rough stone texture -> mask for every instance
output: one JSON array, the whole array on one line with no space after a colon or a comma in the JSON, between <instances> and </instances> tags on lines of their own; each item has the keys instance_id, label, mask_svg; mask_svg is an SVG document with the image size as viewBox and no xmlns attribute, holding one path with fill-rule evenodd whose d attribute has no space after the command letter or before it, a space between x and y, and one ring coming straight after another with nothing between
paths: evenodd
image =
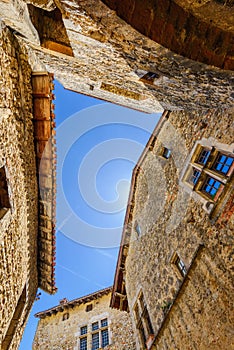
<instances>
[{"instance_id":1,"label":"rough stone texture","mask_svg":"<svg viewBox=\"0 0 234 350\"><path fill-rule=\"evenodd\" d=\"M232 85L233 81L231 72L196 62L178 55L155 42L138 32L121 19L100 0L89 0L76 2L65 0L55 1L62 15L62 18L71 47L61 45L57 29L61 28L61 20L50 22L50 33L44 33L44 41L49 41L47 49L39 45L32 35L28 35L26 39L21 38L21 43L27 47L30 57L30 62L34 70L39 66L55 74L56 78L67 88L85 94L147 112L153 112L165 109L175 110L182 109L209 109L211 105L221 108L233 105ZM152 84L148 84L139 79L149 71L157 73L159 77ZM210 49L212 54L219 51L219 40L214 40ZM231 37L222 41L230 50L232 45ZM12 10L10 6L8 10L13 18ZM74 57L69 56L68 48ZM8 18L3 14L3 21ZM194 46L194 52L198 49ZM215 35L212 31L211 37Z\"/></svg>"},{"instance_id":2,"label":"rough stone texture","mask_svg":"<svg viewBox=\"0 0 234 350\"><path fill-rule=\"evenodd\" d=\"M141 166L137 179L135 192L131 239L125 266L126 276L126 288L130 311L134 324L133 307L140 290L142 289L153 326L154 334L158 334L155 344L155 349L174 349L185 350L189 349L210 350L217 349L228 350L232 349L233 319L233 276L231 272L233 265L233 180L223 205L210 216L203 210L203 203L198 199L193 198L181 186L179 180L186 163L187 158L197 140L212 138L225 145L233 145L233 109L220 114L217 110L207 114L200 113L172 112L159 133L152 149L146 156ZM181 287L183 279L172 262L172 257L176 251L188 269L191 264L191 270L185 284ZM172 155L168 160L162 157L162 147L170 148ZM139 238L134 227L136 220L142 229ZM201 253L194 257L201 242L204 246ZM176 299L168 314L164 306L172 303ZM211 330L212 319L215 323ZM161 330L164 319L168 316ZM141 349L139 342L136 349ZM177 293L182 288L177 298Z\"/></svg>"},{"instance_id":3,"label":"rough stone texture","mask_svg":"<svg viewBox=\"0 0 234 350\"><path fill-rule=\"evenodd\" d=\"M118 15L133 27L143 34L176 53L197 61L223 68L233 70L234 64L233 50L231 46L234 39L233 33L234 25L233 20L234 10L233 6L226 7L216 1L164 0L146 0L143 2L140 0L125 0L121 1L115 0L103 0L103 2L116 11Z\"/></svg>"},{"instance_id":4,"label":"rough stone texture","mask_svg":"<svg viewBox=\"0 0 234 350\"><path fill-rule=\"evenodd\" d=\"M231 282L227 286L223 280L223 273L222 269L214 265L212 257L203 251L199 254L195 261L195 266L191 268L188 278L183 286L179 295L175 303L170 310L162 329L157 338L156 345L153 349L208 349L216 350L225 349L233 349L234 344L233 341L231 325L233 325L233 301L229 293L232 287ZM202 284L205 287L201 288Z\"/></svg>"},{"instance_id":5,"label":"rough stone texture","mask_svg":"<svg viewBox=\"0 0 234 350\"><path fill-rule=\"evenodd\" d=\"M109 328L110 344L104 348L107 350L135 350L135 343L132 330L130 318L128 313L112 309L109 307L111 291L108 294L92 301L93 307L92 311L86 312L86 306L91 303L90 301L76 306L64 308L64 312L58 312L40 319L34 341L33 346L33 350L79 350L79 336L80 327L88 325L89 331L92 323L105 318L108 318ZM69 318L63 322L63 314L69 313ZM87 349L91 349L91 335L88 340L89 345Z\"/></svg>"},{"instance_id":6,"label":"rough stone texture","mask_svg":"<svg viewBox=\"0 0 234 350\"><path fill-rule=\"evenodd\" d=\"M10 31L0 22L0 125L0 167L5 167L10 203L10 207L7 212L0 220L0 340L0 349L17 349L26 321L28 314L34 299L37 288L37 233L38 227L36 166L34 149L32 115L31 76L31 71L25 51L18 45L17 41ZM6 343L1 341L12 339L11 345L6 347ZM26 292L26 300L22 307L22 302L25 298ZM17 320L13 320L16 316Z\"/></svg>"}]
</instances>

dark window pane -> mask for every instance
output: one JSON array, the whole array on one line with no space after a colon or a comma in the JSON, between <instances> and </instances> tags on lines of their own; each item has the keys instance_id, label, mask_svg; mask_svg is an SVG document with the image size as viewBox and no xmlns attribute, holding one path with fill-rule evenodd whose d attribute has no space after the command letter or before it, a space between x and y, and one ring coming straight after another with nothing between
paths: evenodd
<instances>
[{"instance_id":1,"label":"dark window pane","mask_svg":"<svg viewBox=\"0 0 234 350\"><path fill-rule=\"evenodd\" d=\"M83 337L85 338L81 338L80 341L80 350L87 350L87 337Z\"/></svg>"},{"instance_id":2,"label":"dark window pane","mask_svg":"<svg viewBox=\"0 0 234 350\"><path fill-rule=\"evenodd\" d=\"M210 150L206 149L202 149L202 150L199 155L197 161L199 163L205 165L208 159L210 154Z\"/></svg>"},{"instance_id":3,"label":"dark window pane","mask_svg":"<svg viewBox=\"0 0 234 350\"><path fill-rule=\"evenodd\" d=\"M209 176L206 180L206 181L203 187L203 190L207 193L208 193L213 199L216 194L221 184L221 182L210 177Z\"/></svg>"},{"instance_id":4,"label":"dark window pane","mask_svg":"<svg viewBox=\"0 0 234 350\"><path fill-rule=\"evenodd\" d=\"M92 334L92 350L100 349L99 348L99 333L94 333L96 334Z\"/></svg>"},{"instance_id":5,"label":"dark window pane","mask_svg":"<svg viewBox=\"0 0 234 350\"><path fill-rule=\"evenodd\" d=\"M102 330L101 333L102 343L102 347L106 347L105 346L109 345L109 336L107 328L106 330Z\"/></svg>"},{"instance_id":6,"label":"dark window pane","mask_svg":"<svg viewBox=\"0 0 234 350\"><path fill-rule=\"evenodd\" d=\"M171 150L165 147L163 151L163 157L167 159L169 158L171 154Z\"/></svg>"},{"instance_id":7,"label":"dark window pane","mask_svg":"<svg viewBox=\"0 0 234 350\"><path fill-rule=\"evenodd\" d=\"M94 331L98 329L99 327L98 322L96 322L92 324L92 331Z\"/></svg>"},{"instance_id":8,"label":"dark window pane","mask_svg":"<svg viewBox=\"0 0 234 350\"><path fill-rule=\"evenodd\" d=\"M213 168L218 171L224 174L227 174L233 163L233 159L232 157L221 154L217 157L217 158L214 164Z\"/></svg>"},{"instance_id":9,"label":"dark window pane","mask_svg":"<svg viewBox=\"0 0 234 350\"><path fill-rule=\"evenodd\" d=\"M80 328L80 334L82 335L87 334L87 326L84 326Z\"/></svg>"},{"instance_id":10,"label":"dark window pane","mask_svg":"<svg viewBox=\"0 0 234 350\"><path fill-rule=\"evenodd\" d=\"M5 168L3 167L1 168L0 169L0 210L3 208L10 208L10 204L8 191L8 187L6 175Z\"/></svg>"},{"instance_id":11,"label":"dark window pane","mask_svg":"<svg viewBox=\"0 0 234 350\"><path fill-rule=\"evenodd\" d=\"M101 327L105 327L108 326L108 322L107 318L102 320L101 321Z\"/></svg>"},{"instance_id":12,"label":"dark window pane","mask_svg":"<svg viewBox=\"0 0 234 350\"><path fill-rule=\"evenodd\" d=\"M215 181L213 178L208 178L208 183L209 185L213 185Z\"/></svg>"},{"instance_id":13,"label":"dark window pane","mask_svg":"<svg viewBox=\"0 0 234 350\"><path fill-rule=\"evenodd\" d=\"M201 172L194 168L193 167L193 172L191 178L190 177L190 182L191 182L195 185L197 182L200 176Z\"/></svg>"},{"instance_id":14,"label":"dark window pane","mask_svg":"<svg viewBox=\"0 0 234 350\"><path fill-rule=\"evenodd\" d=\"M90 304L86 306L86 312L88 312L92 310L93 306L94 305Z\"/></svg>"}]
</instances>

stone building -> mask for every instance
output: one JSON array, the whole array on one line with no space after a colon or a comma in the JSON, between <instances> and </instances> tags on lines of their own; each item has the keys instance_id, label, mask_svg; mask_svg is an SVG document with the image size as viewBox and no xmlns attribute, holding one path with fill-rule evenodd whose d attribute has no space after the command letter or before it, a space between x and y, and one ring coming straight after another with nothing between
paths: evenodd
<instances>
[{"instance_id":1,"label":"stone building","mask_svg":"<svg viewBox=\"0 0 234 350\"><path fill-rule=\"evenodd\" d=\"M232 1L212 0L145 0L84 0L75 1L61 0L27 0L8 1L0 0L1 19L13 32L27 52L33 70L50 71L68 89L143 111L151 113L156 111L186 109L210 109L210 105L232 106L234 99L231 83L233 65L233 51L232 47L234 28L233 18L234 10Z\"/></svg>"},{"instance_id":2,"label":"stone building","mask_svg":"<svg viewBox=\"0 0 234 350\"><path fill-rule=\"evenodd\" d=\"M105 348L107 350L135 350L135 343L132 330L130 318L128 313L112 309L109 307L112 288L107 288L80 298L69 301L66 299L62 299L59 305L45 311L39 312L35 316L40 318L33 344L33 350L65 350L69 349L76 350L92 350Z\"/></svg>"},{"instance_id":3,"label":"stone building","mask_svg":"<svg viewBox=\"0 0 234 350\"><path fill-rule=\"evenodd\" d=\"M53 136L54 118L51 102L52 97L51 72L68 89L150 113L165 110L173 111L163 124L156 141L152 141L150 154L155 154L152 181L144 180L143 170L134 175L139 181L139 189L133 191L136 205L130 202L125 224L129 224L134 210L134 220L140 221L135 227L139 232L139 238L135 240L133 227L129 251L129 234L124 235L124 244L121 249L112 304L125 310L129 307L132 316L137 296L134 277L138 274L137 266L132 263L144 255L139 266L145 273L140 275L139 310L143 297L148 306L146 314L153 319L147 333L158 335L157 342L164 342L166 328L171 335L171 341L179 338L172 331L177 323L176 314L188 315L190 321L199 325L198 315L204 319L204 326L216 315L222 332L214 332L207 341L213 338L211 348L228 346L230 327L228 321L230 306L225 293L230 291L230 233L232 202L228 198L231 186L230 173L218 177L215 170L195 165L194 182L199 175L195 188L186 179L193 166L199 147L207 147L212 150L208 161L213 165L211 159L219 157L218 152L231 153L231 117L224 110L233 106L233 21L234 9L232 0L122 0L70 0L0 0L0 168L0 270L0 300L1 304L0 327L0 338L2 349L16 349L38 286L51 293L56 290L54 283L54 248L55 181ZM214 173L215 182L206 184L210 191L217 191L216 198L207 199L213 193L204 194L202 179L207 172ZM169 267L176 265L185 266L186 274L185 279L176 279ZM201 290L190 282L197 280L201 285L206 276L209 287L202 290L199 300L208 299L207 306L196 301ZM174 251L170 257L167 253L158 268L160 246L167 243ZM201 327L190 328L198 332L187 338L197 345L195 338L203 333ZM158 281L166 276L169 281L158 295ZM159 155L162 143L171 155L167 160ZM186 297L186 311L176 302ZM167 310L172 324L165 328L169 318L163 323ZM182 335L185 328L190 331L188 324L179 324ZM122 272L128 252L126 277ZM159 178L164 182L157 187L152 185ZM148 153L142 165L146 166L150 162ZM160 234L168 235L167 240L160 240ZM212 107L218 107L219 111L208 112ZM159 270L157 276L152 274L156 266ZM178 209L187 216L176 215ZM182 109L189 110L190 114L178 111ZM157 162L163 169L159 173ZM184 289L187 283L192 290ZM153 192L160 200L152 198ZM218 305L209 313L213 304ZM145 249L152 253L145 255ZM224 307L227 315L224 321ZM220 286L222 281L226 291ZM196 308L195 316L191 310Z\"/></svg>"},{"instance_id":4,"label":"stone building","mask_svg":"<svg viewBox=\"0 0 234 350\"><path fill-rule=\"evenodd\" d=\"M53 163L55 155L53 146L52 97L51 91L53 87L51 77L46 73L32 75L26 51L20 46L11 31L0 22L0 143L0 311L0 350L10 350L17 349L32 305L39 287L50 293L55 293L54 266L54 222L55 206L53 200L55 193L55 175ZM42 155L44 148L46 152Z\"/></svg>"},{"instance_id":5,"label":"stone building","mask_svg":"<svg viewBox=\"0 0 234 350\"><path fill-rule=\"evenodd\" d=\"M129 310L131 316L137 344L136 349L164 350L169 349L229 350L233 348L233 265L234 181L234 141L233 137L234 123L233 109L221 113L214 111L208 113L188 112L165 112L150 139L139 161L134 170L118 260L111 302L112 307L122 310Z\"/></svg>"}]
</instances>

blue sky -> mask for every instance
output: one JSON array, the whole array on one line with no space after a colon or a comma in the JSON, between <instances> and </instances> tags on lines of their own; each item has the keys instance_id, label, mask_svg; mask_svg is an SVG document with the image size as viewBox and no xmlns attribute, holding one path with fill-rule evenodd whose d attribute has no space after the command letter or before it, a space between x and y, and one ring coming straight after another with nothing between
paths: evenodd
<instances>
[{"instance_id":1,"label":"blue sky","mask_svg":"<svg viewBox=\"0 0 234 350\"><path fill-rule=\"evenodd\" d=\"M56 261L56 284L58 291L53 297L43 292L40 300L35 302L21 343L20 350L31 350L37 323L34 314L58 304L60 299L65 297L70 300L112 285L115 271L118 248L133 168L158 120L160 115L149 115L111 104L66 90L56 81L55 86L55 107L57 131L57 152L58 160L57 179L58 183L57 210L57 238Z\"/></svg>"}]
</instances>

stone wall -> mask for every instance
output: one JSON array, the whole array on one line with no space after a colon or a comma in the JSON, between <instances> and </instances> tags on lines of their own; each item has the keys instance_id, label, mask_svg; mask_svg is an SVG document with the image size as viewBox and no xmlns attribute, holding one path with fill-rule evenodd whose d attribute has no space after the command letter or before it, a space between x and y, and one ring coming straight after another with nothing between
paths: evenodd
<instances>
[{"instance_id":1,"label":"stone wall","mask_svg":"<svg viewBox=\"0 0 234 350\"><path fill-rule=\"evenodd\" d=\"M210 349L214 350L227 349L231 349L233 344L232 342L233 306L233 301L229 293L232 288L231 281L224 280L222 269L215 265L212 257L208 255L206 251L202 250L197 256L185 282L175 302L172 306L156 339L154 349L166 350L167 349L194 349L205 350Z\"/></svg>"},{"instance_id":2,"label":"stone wall","mask_svg":"<svg viewBox=\"0 0 234 350\"><path fill-rule=\"evenodd\" d=\"M135 322L133 309L139 292L143 292L155 335L159 332L166 316L166 312L174 302L183 280L173 261L173 257L176 251L188 270L200 244L204 245L202 255L195 260L195 265L176 303L171 309L166 325L156 341L156 349L230 349L232 326L231 327L232 297L231 276L233 236L233 201L231 185L225 201L225 209L216 210L210 216L204 209L202 201L197 197L192 197L181 184L180 179L189 155L193 148L196 141L203 138L215 140L222 145L230 146L233 142L233 111L229 110L221 114L217 110L207 114L197 113L174 112L169 115L157 137L156 141L144 160L137 178L134 200L134 206L130 245L126 262L126 288L132 321ZM171 156L168 160L162 156L163 146L171 150ZM212 317L216 321L215 331L209 336ZM134 228L136 221L142 230L140 236ZM207 338L200 336L207 333ZM139 341L136 349L140 349ZM225 312L228 317L222 317Z\"/></svg>"},{"instance_id":3,"label":"stone wall","mask_svg":"<svg viewBox=\"0 0 234 350\"><path fill-rule=\"evenodd\" d=\"M26 8L21 5L24 16L21 21L28 27L29 36L18 26L17 18L14 23L14 12L12 8L4 3L4 10L8 6L2 17L4 21L9 22L11 26L24 36L19 36L22 45L26 46L30 57L30 63L34 70L45 70L55 74L55 78L61 82L65 88L149 113L160 111L167 109L171 110L200 108L206 110L213 106L224 108L233 104L232 84L232 74L228 67L224 70L189 59L179 55L143 35L125 22L112 10L100 0L93 0L74 2L63 0L55 2L59 10L54 11L56 15L49 17L45 10L31 11L33 23L49 23L50 31L46 31L36 36L35 29L30 22L30 16ZM141 78L148 72L153 72L158 75L151 84ZM211 53L218 52L220 40L213 39ZM231 38L221 40L230 49ZM34 5L46 8L45 0L41 6L37 1ZM40 46L38 43L38 37L43 34ZM61 27L63 35L63 45L61 45ZM188 43L193 42L188 38Z\"/></svg>"},{"instance_id":4,"label":"stone wall","mask_svg":"<svg viewBox=\"0 0 234 350\"><path fill-rule=\"evenodd\" d=\"M37 234L37 187L32 118L31 73L26 52L20 46L11 31L0 22L0 145L0 167L5 169L10 206L5 214L0 220L0 345L1 349L17 350L29 311L33 302L37 288L37 252L36 248Z\"/></svg>"},{"instance_id":5,"label":"stone wall","mask_svg":"<svg viewBox=\"0 0 234 350\"><path fill-rule=\"evenodd\" d=\"M92 302L83 303L79 305L71 307L67 307L63 312L57 312L40 319L34 340L33 346L33 350L79 350L79 345L80 327L88 325L89 331L92 323L102 319L108 318L108 325L110 341L110 345L105 347L106 350L135 350L135 343L132 330L130 318L128 313L116 310L110 309L109 305L111 291L110 293L92 301L93 309L87 313L86 306ZM63 315L69 312L69 318L63 321ZM91 335L88 339L88 349L91 349Z\"/></svg>"},{"instance_id":6,"label":"stone wall","mask_svg":"<svg viewBox=\"0 0 234 350\"><path fill-rule=\"evenodd\" d=\"M173 110L190 108L195 109L199 106L205 109L209 109L212 103L221 107L231 104L231 89L228 82L231 77L231 72L219 69L193 61L178 55L141 34L126 23L100 1L92 0L77 3L61 0L60 5L61 12L66 14L63 19L74 56L73 58L51 51L46 51L38 48L35 52L41 63L45 64L48 70L54 73L56 77L66 88L109 101L147 112L155 112L161 108ZM159 77L151 84L144 83L140 78L149 71L157 73ZM107 83L109 87L108 91L105 87ZM56 25L52 30L56 31Z\"/></svg>"},{"instance_id":7,"label":"stone wall","mask_svg":"<svg viewBox=\"0 0 234 350\"><path fill-rule=\"evenodd\" d=\"M146 36L174 52L190 59L223 68L233 70L234 66L234 59L231 47L229 46L233 39L233 19L234 9L232 0L228 1L196 0L198 1L184 0L145 0L144 2L137 0L124 0L120 2L117 0L103 0L110 8L116 11L118 15L133 27ZM222 2L228 6L223 6Z\"/></svg>"}]
</instances>

